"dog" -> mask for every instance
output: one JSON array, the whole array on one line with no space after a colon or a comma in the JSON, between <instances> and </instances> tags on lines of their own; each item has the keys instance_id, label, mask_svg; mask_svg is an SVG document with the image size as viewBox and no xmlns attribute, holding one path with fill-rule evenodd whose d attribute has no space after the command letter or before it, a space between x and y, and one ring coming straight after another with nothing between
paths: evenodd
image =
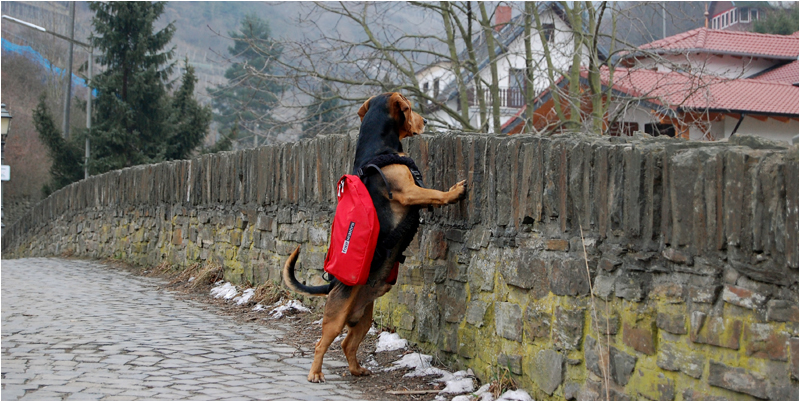
<instances>
[{"instance_id":1,"label":"dog","mask_svg":"<svg viewBox=\"0 0 800 402\"><path fill-rule=\"evenodd\" d=\"M370 371L359 365L356 355L359 346L372 323L374 301L389 291L396 277L397 263L405 258L401 255L416 234L419 223L419 209L423 206L438 206L455 203L466 196L466 181L462 180L445 191L441 191L420 187L407 163L393 163L380 168L382 175L368 175L365 184L377 212L380 228L378 242L366 285L347 286L334 278L328 285L308 286L302 284L295 278L294 269L301 247L296 248L286 261L281 274L287 287L299 293L315 296L327 296L322 323L322 335L315 345L314 359L308 377L309 382L324 382L322 367L323 357L332 342L341 332L345 324L350 328L341 346L347 359L350 373L355 376L370 375ZM357 110L361 123L353 168L353 174L377 157L390 158L405 157L401 142L403 138L423 133L427 120L412 110L411 102L398 92L380 94L369 99Z\"/></svg>"}]
</instances>

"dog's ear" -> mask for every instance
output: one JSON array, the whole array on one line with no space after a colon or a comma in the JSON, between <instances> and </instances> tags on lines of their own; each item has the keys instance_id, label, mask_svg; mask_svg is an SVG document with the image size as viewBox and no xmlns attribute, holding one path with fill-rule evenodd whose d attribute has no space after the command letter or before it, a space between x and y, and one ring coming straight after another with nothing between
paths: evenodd
<instances>
[{"instance_id":1,"label":"dog's ear","mask_svg":"<svg viewBox=\"0 0 800 402\"><path fill-rule=\"evenodd\" d=\"M410 106L410 102L402 94L395 92L390 96L389 105L390 114L395 121L400 121L402 115L404 122L404 124L408 124L411 120L412 116L411 115L412 111Z\"/></svg>"},{"instance_id":2,"label":"dog's ear","mask_svg":"<svg viewBox=\"0 0 800 402\"><path fill-rule=\"evenodd\" d=\"M365 101L359 109L357 113L360 118L362 122L365 115L369 109L369 104L373 97L371 97L366 101Z\"/></svg>"}]
</instances>

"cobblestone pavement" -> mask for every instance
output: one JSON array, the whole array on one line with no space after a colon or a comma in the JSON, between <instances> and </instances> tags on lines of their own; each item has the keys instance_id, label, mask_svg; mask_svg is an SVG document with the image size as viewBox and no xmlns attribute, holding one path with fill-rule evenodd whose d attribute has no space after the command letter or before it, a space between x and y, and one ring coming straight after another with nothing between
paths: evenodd
<instances>
[{"instance_id":1,"label":"cobblestone pavement","mask_svg":"<svg viewBox=\"0 0 800 402\"><path fill-rule=\"evenodd\" d=\"M293 357L294 348L275 342L281 331L252 324L238 324L204 309L200 303L176 298L176 294L156 288L162 280L144 278L94 262L72 260L36 258L35 259L2 260L2 400L171 400L178 399L201 400L350 400L360 395L344 380L331 375L325 384L309 384L306 378L311 359ZM344 362L325 359L326 370L347 366Z\"/></svg>"}]
</instances>

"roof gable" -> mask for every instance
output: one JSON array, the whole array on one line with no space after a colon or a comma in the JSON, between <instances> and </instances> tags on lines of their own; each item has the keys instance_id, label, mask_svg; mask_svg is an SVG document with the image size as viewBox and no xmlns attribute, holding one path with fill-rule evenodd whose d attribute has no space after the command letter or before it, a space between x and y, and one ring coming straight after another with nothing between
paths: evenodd
<instances>
[{"instance_id":1,"label":"roof gable","mask_svg":"<svg viewBox=\"0 0 800 402\"><path fill-rule=\"evenodd\" d=\"M647 50L658 54L694 52L725 55L761 57L788 60L797 58L799 54L798 49L798 35L778 35L726 30L714 30L706 28L699 28L675 35L640 46L638 50ZM632 52L628 57L635 55L640 52Z\"/></svg>"}]
</instances>

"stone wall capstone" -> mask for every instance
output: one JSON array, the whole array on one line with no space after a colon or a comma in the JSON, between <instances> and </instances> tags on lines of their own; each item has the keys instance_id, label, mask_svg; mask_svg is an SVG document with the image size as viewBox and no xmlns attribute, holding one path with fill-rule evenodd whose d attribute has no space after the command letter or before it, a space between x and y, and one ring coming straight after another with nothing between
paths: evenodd
<instances>
[{"instance_id":1,"label":"stone wall capstone","mask_svg":"<svg viewBox=\"0 0 800 402\"><path fill-rule=\"evenodd\" d=\"M403 142L430 187L445 190L462 178L468 181L468 198L458 204L421 212L425 222L406 253L397 286L377 303L377 314L400 334L457 366L472 367L485 382L504 369L539 399L794 399L798 398L798 148L778 146L738 135L726 143L698 143L659 138L574 136L497 136L448 134L415 137ZM282 263L297 245L303 246L297 273L306 283L319 285L335 200L334 183L351 168L355 139L343 134L302 141L114 171L75 183L51 195L5 231L2 241L3 258L68 255L119 259L148 266L166 262L180 267L209 260L222 266L226 280L252 284L279 280Z\"/></svg>"}]
</instances>

